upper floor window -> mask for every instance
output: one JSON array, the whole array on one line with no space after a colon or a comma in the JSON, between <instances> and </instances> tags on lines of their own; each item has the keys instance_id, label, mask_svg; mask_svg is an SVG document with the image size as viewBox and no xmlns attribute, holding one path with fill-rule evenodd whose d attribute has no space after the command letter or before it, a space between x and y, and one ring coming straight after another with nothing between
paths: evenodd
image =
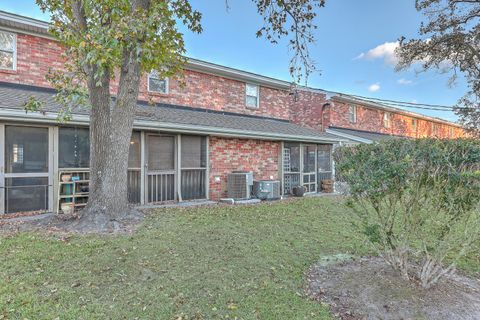
<instances>
[{"instance_id":1,"label":"upper floor window","mask_svg":"<svg viewBox=\"0 0 480 320\"><path fill-rule=\"evenodd\" d=\"M147 86L148 86L147 90L150 92L166 94L168 93L168 78L161 78L156 71L153 71L148 74L148 81Z\"/></svg>"},{"instance_id":2,"label":"upper floor window","mask_svg":"<svg viewBox=\"0 0 480 320\"><path fill-rule=\"evenodd\" d=\"M254 108L258 108L259 106L259 85L249 84L247 82L246 87L246 106L249 107Z\"/></svg>"},{"instance_id":3,"label":"upper floor window","mask_svg":"<svg viewBox=\"0 0 480 320\"><path fill-rule=\"evenodd\" d=\"M355 105L349 105L349 119L350 123L356 123L357 121L357 106Z\"/></svg>"},{"instance_id":4,"label":"upper floor window","mask_svg":"<svg viewBox=\"0 0 480 320\"><path fill-rule=\"evenodd\" d=\"M384 127L386 128L390 128L391 126L391 113L387 112L385 112L383 118Z\"/></svg>"},{"instance_id":5,"label":"upper floor window","mask_svg":"<svg viewBox=\"0 0 480 320\"><path fill-rule=\"evenodd\" d=\"M15 70L16 66L16 35L8 32L0 31L0 69Z\"/></svg>"},{"instance_id":6,"label":"upper floor window","mask_svg":"<svg viewBox=\"0 0 480 320\"><path fill-rule=\"evenodd\" d=\"M412 119L411 123L412 125L412 129L413 131L417 131L417 119L413 118Z\"/></svg>"}]
</instances>

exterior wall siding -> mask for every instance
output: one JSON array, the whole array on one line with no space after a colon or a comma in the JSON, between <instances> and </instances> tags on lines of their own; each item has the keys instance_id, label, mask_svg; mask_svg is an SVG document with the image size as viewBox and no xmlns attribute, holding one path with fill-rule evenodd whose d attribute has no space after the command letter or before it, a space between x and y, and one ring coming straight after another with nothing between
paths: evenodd
<instances>
[{"instance_id":1,"label":"exterior wall siding","mask_svg":"<svg viewBox=\"0 0 480 320\"><path fill-rule=\"evenodd\" d=\"M143 76L141 80L139 99L161 103L174 104L240 114L270 117L288 120L303 126L322 131L330 126L413 137L420 137L433 136L436 131L438 137L445 138L461 137L465 135L463 129L438 122L434 133L433 125L434 121L417 119L417 129L413 128L411 116L392 112L392 128L385 128L383 124L383 117L384 111L357 105L357 123L350 123L348 115L349 104L336 100L333 107L328 105L325 94L311 90L299 90L296 95L291 95L288 90L279 90L262 86L260 90L260 103L259 108L248 108L245 104L245 82L229 79L219 76L189 70L185 70L184 87L176 79L170 79L168 94L162 94L147 92L147 75ZM18 33L17 38L17 69L12 71L6 70L0 70L0 81L46 87L51 86L45 77L49 69L64 69L63 47L55 40ZM116 91L116 84L112 83L111 91L113 95Z\"/></svg>"},{"instance_id":2,"label":"exterior wall siding","mask_svg":"<svg viewBox=\"0 0 480 320\"><path fill-rule=\"evenodd\" d=\"M209 141L210 167L209 182L210 180L210 199L217 200L227 196L227 174L235 170L248 171L252 171L255 180L268 179L279 179L279 155L281 147L281 143L277 142L247 139L210 137Z\"/></svg>"}]
</instances>

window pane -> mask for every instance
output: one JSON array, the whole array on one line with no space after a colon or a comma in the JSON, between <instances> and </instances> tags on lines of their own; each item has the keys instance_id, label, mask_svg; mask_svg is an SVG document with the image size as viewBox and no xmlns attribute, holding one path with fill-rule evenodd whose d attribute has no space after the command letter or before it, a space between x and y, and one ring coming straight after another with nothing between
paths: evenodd
<instances>
[{"instance_id":1,"label":"window pane","mask_svg":"<svg viewBox=\"0 0 480 320\"><path fill-rule=\"evenodd\" d=\"M249 84L246 84L246 95L249 96L257 97L258 95L258 86Z\"/></svg>"},{"instance_id":2,"label":"window pane","mask_svg":"<svg viewBox=\"0 0 480 320\"><path fill-rule=\"evenodd\" d=\"M182 158L181 159L182 168L206 168L206 138L199 136L182 136L181 153Z\"/></svg>"},{"instance_id":3,"label":"window pane","mask_svg":"<svg viewBox=\"0 0 480 320\"><path fill-rule=\"evenodd\" d=\"M161 170L174 170L175 166L174 155L175 145L174 141L174 137L170 136L158 136L152 135L148 137L148 168L150 171Z\"/></svg>"},{"instance_id":4,"label":"window pane","mask_svg":"<svg viewBox=\"0 0 480 320\"><path fill-rule=\"evenodd\" d=\"M136 131L133 131L130 143L129 154L128 167L131 168L140 168L141 166L141 155L140 136L140 132Z\"/></svg>"},{"instance_id":5,"label":"window pane","mask_svg":"<svg viewBox=\"0 0 480 320\"><path fill-rule=\"evenodd\" d=\"M5 151L6 173L25 173L48 172L48 128L43 128L7 126L5 128Z\"/></svg>"},{"instance_id":6,"label":"window pane","mask_svg":"<svg viewBox=\"0 0 480 320\"><path fill-rule=\"evenodd\" d=\"M247 96L246 99L246 105L250 107L257 107L257 98L253 96Z\"/></svg>"},{"instance_id":7,"label":"window pane","mask_svg":"<svg viewBox=\"0 0 480 320\"><path fill-rule=\"evenodd\" d=\"M166 93L166 81L165 79L161 79L150 77L149 78L149 91L153 92Z\"/></svg>"},{"instance_id":8,"label":"window pane","mask_svg":"<svg viewBox=\"0 0 480 320\"><path fill-rule=\"evenodd\" d=\"M0 31L0 50L9 51L13 51L15 47L15 35L11 33L3 32Z\"/></svg>"},{"instance_id":9,"label":"window pane","mask_svg":"<svg viewBox=\"0 0 480 320\"><path fill-rule=\"evenodd\" d=\"M59 168L88 168L90 164L89 161L90 144L89 143L89 131L87 128L65 127L59 128Z\"/></svg>"},{"instance_id":10,"label":"window pane","mask_svg":"<svg viewBox=\"0 0 480 320\"><path fill-rule=\"evenodd\" d=\"M14 54L12 53L0 51L0 68L7 69L13 69L14 65L14 58L13 60Z\"/></svg>"},{"instance_id":11,"label":"window pane","mask_svg":"<svg viewBox=\"0 0 480 320\"><path fill-rule=\"evenodd\" d=\"M8 213L29 212L34 211L46 211L48 208L48 177L43 177L39 178L6 178L5 205L5 212Z\"/></svg>"}]
</instances>

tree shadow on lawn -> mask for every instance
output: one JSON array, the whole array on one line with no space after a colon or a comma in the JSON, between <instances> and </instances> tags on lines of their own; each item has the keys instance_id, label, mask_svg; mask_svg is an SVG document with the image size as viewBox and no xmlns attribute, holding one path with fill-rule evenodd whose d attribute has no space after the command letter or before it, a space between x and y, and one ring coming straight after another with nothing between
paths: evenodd
<instances>
[{"instance_id":1,"label":"tree shadow on lawn","mask_svg":"<svg viewBox=\"0 0 480 320\"><path fill-rule=\"evenodd\" d=\"M480 319L480 281L457 274L442 279L436 286L429 290L425 290L415 284L405 281L389 266L380 258L362 258L360 259L341 259L332 263L322 261L311 267L307 274L307 283L306 294L316 301L329 304L333 313L342 319L396 319L475 320Z\"/></svg>"}]
</instances>

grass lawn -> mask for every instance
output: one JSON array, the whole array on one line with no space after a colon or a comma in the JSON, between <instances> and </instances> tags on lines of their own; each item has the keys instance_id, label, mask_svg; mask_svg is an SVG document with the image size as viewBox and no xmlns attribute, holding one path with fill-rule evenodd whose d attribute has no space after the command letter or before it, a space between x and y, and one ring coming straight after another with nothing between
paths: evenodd
<instances>
[{"instance_id":1,"label":"grass lawn","mask_svg":"<svg viewBox=\"0 0 480 320\"><path fill-rule=\"evenodd\" d=\"M0 236L0 319L236 319L329 319L328 308L303 298L304 271L321 257L340 253L367 254L364 244L352 237L348 216L352 213L341 204L341 199L321 197L251 206L220 206L190 209L161 209L151 214L137 232L132 235L102 236L74 236L66 240L58 235L24 233L13 236ZM480 260L463 262L462 266L470 272L480 272Z\"/></svg>"}]
</instances>

